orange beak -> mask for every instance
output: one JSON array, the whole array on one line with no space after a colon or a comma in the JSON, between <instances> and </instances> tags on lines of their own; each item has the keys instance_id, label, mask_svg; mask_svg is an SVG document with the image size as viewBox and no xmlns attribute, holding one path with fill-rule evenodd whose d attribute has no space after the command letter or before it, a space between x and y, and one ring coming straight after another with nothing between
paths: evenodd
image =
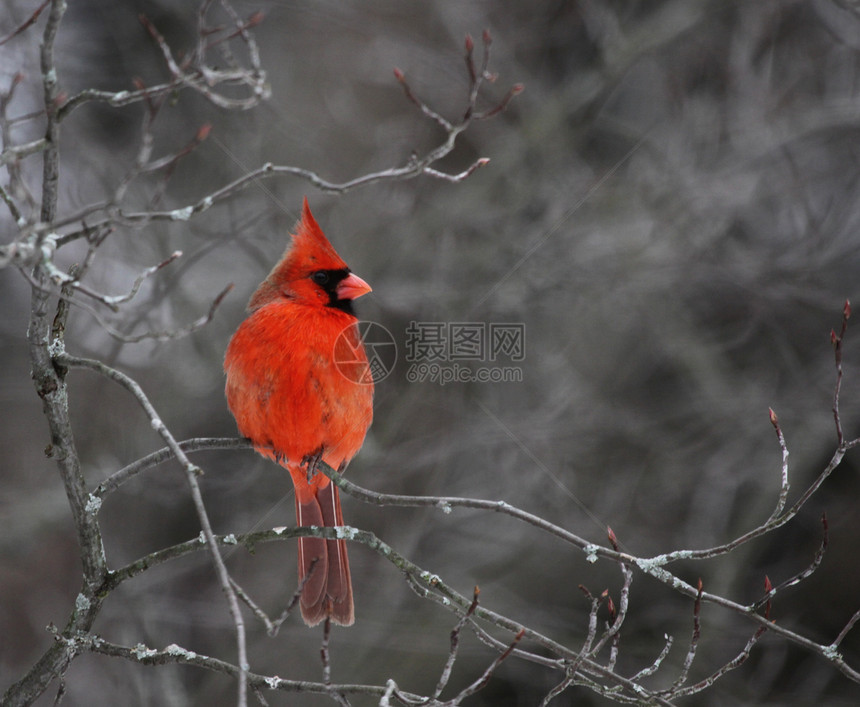
<instances>
[{"instance_id":1,"label":"orange beak","mask_svg":"<svg viewBox=\"0 0 860 707\"><path fill-rule=\"evenodd\" d=\"M339 283L336 289L336 294L339 300L351 300L359 297L372 291L372 289L363 279L351 273Z\"/></svg>"}]
</instances>

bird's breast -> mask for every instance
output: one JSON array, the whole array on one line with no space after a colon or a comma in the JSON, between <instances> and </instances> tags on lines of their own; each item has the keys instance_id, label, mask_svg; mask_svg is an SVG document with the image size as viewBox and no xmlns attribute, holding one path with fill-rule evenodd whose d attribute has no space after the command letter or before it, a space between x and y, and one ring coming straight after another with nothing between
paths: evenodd
<instances>
[{"instance_id":1,"label":"bird's breast","mask_svg":"<svg viewBox=\"0 0 860 707\"><path fill-rule=\"evenodd\" d=\"M325 460L334 468L353 457L361 445L372 418L373 385L369 378L367 358L358 335L355 318L328 307L318 313L311 308L285 302L266 306L254 312L239 328L228 346L225 362L227 377L227 399L242 434L260 446L271 446L277 455L295 461L322 448Z\"/></svg>"}]
</instances>

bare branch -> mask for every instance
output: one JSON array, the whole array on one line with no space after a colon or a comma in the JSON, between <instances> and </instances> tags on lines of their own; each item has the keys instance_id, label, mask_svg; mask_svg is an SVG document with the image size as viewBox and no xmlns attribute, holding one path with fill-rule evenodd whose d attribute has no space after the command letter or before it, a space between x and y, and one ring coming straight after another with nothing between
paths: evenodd
<instances>
[{"instance_id":1,"label":"bare branch","mask_svg":"<svg viewBox=\"0 0 860 707\"><path fill-rule=\"evenodd\" d=\"M764 597L753 606L757 610L766 605L776 594L784 589L798 584L811 576L820 565L826 551L828 544L828 526L826 514L822 514L821 520L823 531L821 543L810 565L797 574L774 587L769 586Z\"/></svg>"},{"instance_id":2,"label":"bare branch","mask_svg":"<svg viewBox=\"0 0 860 707\"><path fill-rule=\"evenodd\" d=\"M833 654L830 649L778 624L771 624L767 618L757 614L754 606L746 606L720 596L701 591L664 569L668 556L653 558L639 558L616 550L595 545L568 531L505 502L453 497L411 496L377 493L357 486L323 463L319 463L318 470L325 474L346 493L363 501L377 505L390 505L424 507L434 507L447 512L456 507L487 510L508 515L583 549L587 554L636 567L645 573L684 595L720 606L747 618L797 644L828 659L841 671L853 680L860 682L860 672L846 664L841 656ZM498 617L501 622L497 625L517 632L521 626ZM482 618L490 618L499 616L478 608ZM442 595L450 602L458 595L449 590ZM561 653L575 660L578 655L565 651ZM470 604L461 599L464 612ZM374 539L368 543L374 548L379 541ZM536 638L531 633L527 632L528 638ZM555 643L551 642L555 649L560 649ZM349 536L356 540L362 536ZM433 598L430 594L424 597Z\"/></svg>"},{"instance_id":3,"label":"bare branch","mask_svg":"<svg viewBox=\"0 0 860 707\"><path fill-rule=\"evenodd\" d=\"M226 596L236 630L238 658L240 669L238 678L238 706L243 707L247 704L247 674L249 669L247 657L244 621L236 594L230 582L230 577L219 551L203 500L197 478L201 471L196 465L192 464L156 411L139 385L131 378L99 361L75 357L63 353L55 356L56 363L71 368L84 368L92 370L117 383L127 390L138 402L145 412L153 429L163 438L183 468L189 485L197 514L209 549L214 562L217 575Z\"/></svg>"},{"instance_id":4,"label":"bare branch","mask_svg":"<svg viewBox=\"0 0 860 707\"><path fill-rule=\"evenodd\" d=\"M12 162L37 153L47 149L48 143L44 137L21 145L14 145L5 149L0 154L0 167Z\"/></svg>"},{"instance_id":5,"label":"bare branch","mask_svg":"<svg viewBox=\"0 0 860 707\"><path fill-rule=\"evenodd\" d=\"M782 453L781 482L780 492L775 509L772 513L767 522L768 523L779 517L785 508L790 487L788 462L789 452L776 413L771 409L769 409L770 420L775 430Z\"/></svg>"},{"instance_id":6,"label":"bare branch","mask_svg":"<svg viewBox=\"0 0 860 707\"><path fill-rule=\"evenodd\" d=\"M15 29L4 37L0 39L0 46L1 46L25 31L38 20L41 13L47 6L51 0L44 0L31 15L31 16Z\"/></svg>"},{"instance_id":7,"label":"bare branch","mask_svg":"<svg viewBox=\"0 0 860 707\"><path fill-rule=\"evenodd\" d=\"M835 651L844 639L860 619L860 610L858 610L849 620L831 645L834 651Z\"/></svg>"},{"instance_id":8,"label":"bare branch","mask_svg":"<svg viewBox=\"0 0 860 707\"><path fill-rule=\"evenodd\" d=\"M610 610L610 619L608 628L595 645L591 652L596 655L605 646L608 641L613 640L613 646L617 651L617 646L615 642L618 638L629 607L629 598L630 588L633 578L633 573L628 563L619 560L618 564L623 578L623 582L620 594L619 606L617 611L607 591L606 597ZM607 527L607 536L614 551L619 553L619 544L612 527Z\"/></svg>"},{"instance_id":9,"label":"bare branch","mask_svg":"<svg viewBox=\"0 0 860 707\"><path fill-rule=\"evenodd\" d=\"M190 334L207 325L213 319L217 309L234 286L231 282L214 298L207 313L192 322L183 326L164 330L152 330L134 335L126 334L116 329L95 309L79 299L72 296L73 291L85 295L106 306L115 312L120 310L117 304L127 302L135 296L144 280L179 257L182 253L177 251L164 261L143 271L136 279L128 293L114 296L97 292L81 284L80 279L65 273L56 268L49 257L40 261L40 265L46 270L52 283L63 286L65 292L62 296L76 306L88 312L111 337L125 343L137 343L146 339L163 340L177 339ZM0 265L4 257L17 261L32 259L32 251L20 248L20 244L13 243L6 249L0 248ZM18 266L22 273L34 289L42 290L45 295L52 294L55 289L44 285L27 273L23 266ZM49 238L45 243L53 243ZM44 244L41 253L46 250Z\"/></svg>"},{"instance_id":10,"label":"bare branch","mask_svg":"<svg viewBox=\"0 0 860 707\"><path fill-rule=\"evenodd\" d=\"M408 100L416 106L427 117L438 124L441 128L447 132L453 131L454 127L451 122L446 119L424 102L417 98L406 80L404 72L397 68L392 71L396 79L401 85Z\"/></svg>"},{"instance_id":11,"label":"bare branch","mask_svg":"<svg viewBox=\"0 0 860 707\"><path fill-rule=\"evenodd\" d=\"M328 695L340 693L383 697L386 688L370 685L345 684L341 685L292 680L242 671L239 666L183 648L173 643L163 649L154 649L139 643L132 648L109 642L98 636L90 634L83 634L74 639L74 650L90 652L123 659L145 665L164 665L171 664L192 665L236 678L245 672L249 687L261 690L273 690L290 693L301 692ZM403 693L409 699L419 702L420 696Z\"/></svg>"},{"instance_id":12,"label":"bare branch","mask_svg":"<svg viewBox=\"0 0 860 707\"><path fill-rule=\"evenodd\" d=\"M207 28L205 16L212 2L202 2L198 16L198 45L185 62L177 61L169 45L153 23L144 15L140 15L140 21L161 53L171 78L168 82L145 88L139 87L135 90L114 92L92 89L83 90L65 101L59 110L58 117L62 121L75 109L86 102L99 101L118 107L144 101L148 102L183 88L194 90L219 108L246 110L269 98L271 91L261 66L256 41L249 30L261 20L260 15L254 15L247 21L239 21L229 3L221 3L222 7L234 18L235 27L228 30ZM227 43L239 39L247 50L249 66L242 66L231 60L229 68L216 68L207 64L206 57L207 50L216 46L223 50L222 56L233 57L226 48ZM247 95L237 98L220 93L215 89L220 86L238 86L247 87ZM213 38L213 34L225 32L224 36Z\"/></svg>"},{"instance_id":13,"label":"bare branch","mask_svg":"<svg viewBox=\"0 0 860 707\"><path fill-rule=\"evenodd\" d=\"M46 115L46 129L45 134L46 146L43 152L42 201L40 220L48 225L53 222L56 212L58 199L60 119L58 113L60 95L56 66L54 58L54 46L59 27L66 9L65 0L51 0L50 7L40 51L40 65L43 83L43 97ZM37 246L42 244L37 240Z\"/></svg>"},{"instance_id":14,"label":"bare branch","mask_svg":"<svg viewBox=\"0 0 860 707\"><path fill-rule=\"evenodd\" d=\"M685 696L700 692L709 687L729 672L737 668L745 662L749 657L752 649L767 629L767 627L763 626L758 628L737 656L706 678L698 683L687 688L678 689L673 696Z\"/></svg>"},{"instance_id":15,"label":"bare branch","mask_svg":"<svg viewBox=\"0 0 860 707\"><path fill-rule=\"evenodd\" d=\"M132 463L116 472L99 484L93 492L94 497L101 498L114 491L127 481L142 471L153 468L175 457L173 450L169 447L165 447ZM251 449L252 445L248 440L239 438L196 438L177 443L179 447L184 452L225 449Z\"/></svg>"},{"instance_id":16,"label":"bare branch","mask_svg":"<svg viewBox=\"0 0 860 707\"><path fill-rule=\"evenodd\" d=\"M95 313L91 311L102 327L114 338L125 343L136 343L148 339L162 341L180 338L188 335L202 328L212 321L216 311L225 298L234 287L232 283L226 286L213 300L207 313L195 320L183 326L171 329L161 330L151 330L135 335L123 334L108 324Z\"/></svg>"},{"instance_id":17,"label":"bare branch","mask_svg":"<svg viewBox=\"0 0 860 707\"><path fill-rule=\"evenodd\" d=\"M489 681L493 674L500 664L508 658L525 635L525 629L521 629L516 635L505 651L500 654L486 669L480 677L460 692L453 704L458 704L461 700L474 694L481 690Z\"/></svg>"},{"instance_id":18,"label":"bare branch","mask_svg":"<svg viewBox=\"0 0 860 707\"><path fill-rule=\"evenodd\" d=\"M443 690L448 684L456 659L458 651L460 634L462 629L473 615L478 606L480 590L477 586L474 589L472 602L467 611L463 614L450 635L450 648L447 660L441 674L434 693L433 699L439 699Z\"/></svg>"},{"instance_id":19,"label":"bare branch","mask_svg":"<svg viewBox=\"0 0 860 707\"><path fill-rule=\"evenodd\" d=\"M109 296L105 296L99 300L116 311L118 305L129 301L135 297L144 281L153 274L176 260L182 256L182 251L174 251L169 257L157 264L145 269L134 281L129 292L123 295Z\"/></svg>"},{"instance_id":20,"label":"bare branch","mask_svg":"<svg viewBox=\"0 0 860 707\"><path fill-rule=\"evenodd\" d=\"M700 619L701 601L703 585L701 578L698 579L698 594L694 603L693 618L693 627L688 649L681 671L679 675L674 682L670 692L671 694L687 681L690 669L695 658L701 633L701 624Z\"/></svg>"},{"instance_id":21,"label":"bare branch","mask_svg":"<svg viewBox=\"0 0 860 707\"><path fill-rule=\"evenodd\" d=\"M838 335L831 329L831 342L834 347L834 355L837 372L837 377L833 399L833 413L837 436L838 445L841 447L844 443L844 436L841 421L839 407L839 400L843 375L842 364L842 349L844 337L847 329L847 324L851 314L851 309L850 302L846 299L844 303L840 333Z\"/></svg>"},{"instance_id":22,"label":"bare branch","mask_svg":"<svg viewBox=\"0 0 860 707\"><path fill-rule=\"evenodd\" d=\"M670 636L666 635L665 638L665 643L661 652L651 665L641 670L631 677L631 680L637 682L643 678L655 674L660 667L667 656L675 640Z\"/></svg>"},{"instance_id":23,"label":"bare branch","mask_svg":"<svg viewBox=\"0 0 860 707\"><path fill-rule=\"evenodd\" d=\"M491 118L506 110L511 100L525 89L523 84L514 84L499 103L494 107L483 112L473 116L473 120L483 120Z\"/></svg>"},{"instance_id":24,"label":"bare branch","mask_svg":"<svg viewBox=\"0 0 860 707\"><path fill-rule=\"evenodd\" d=\"M0 198L6 205L15 221L17 222L21 221L22 217L21 213L8 191L0 184ZM0 247L0 267L4 266L8 263L7 252L8 246Z\"/></svg>"},{"instance_id":25,"label":"bare branch","mask_svg":"<svg viewBox=\"0 0 860 707\"><path fill-rule=\"evenodd\" d=\"M291 614L292 611L299 601L301 596L301 592L305 584L312 573L317 560L315 557L310 566L310 570L303 580L284 610L277 619L270 619L266 612L254 602L252 598L247 594L237 582L231 578L230 582L238 597L266 627L267 634L272 637L277 635L281 626ZM216 541L221 542L221 538L216 535ZM236 538L230 536L234 543Z\"/></svg>"}]
</instances>

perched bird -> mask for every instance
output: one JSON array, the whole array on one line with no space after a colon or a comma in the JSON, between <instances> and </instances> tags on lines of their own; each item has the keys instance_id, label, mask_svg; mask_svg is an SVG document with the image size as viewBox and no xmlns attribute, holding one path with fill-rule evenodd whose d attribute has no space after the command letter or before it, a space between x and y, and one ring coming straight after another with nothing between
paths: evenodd
<instances>
[{"instance_id":1,"label":"perched bird","mask_svg":"<svg viewBox=\"0 0 860 707\"><path fill-rule=\"evenodd\" d=\"M249 314L232 337L225 355L226 398L241 434L251 440L256 451L287 468L294 484L298 526L343 526L338 488L316 468L320 460L342 472L361 447L372 418L373 384L352 301L371 291L369 284L351 272L321 231L305 199L301 218L284 255L254 293L248 305ZM354 623L353 594L345 539L298 538L298 561L301 613L309 627L327 618L344 626Z\"/></svg>"}]
</instances>

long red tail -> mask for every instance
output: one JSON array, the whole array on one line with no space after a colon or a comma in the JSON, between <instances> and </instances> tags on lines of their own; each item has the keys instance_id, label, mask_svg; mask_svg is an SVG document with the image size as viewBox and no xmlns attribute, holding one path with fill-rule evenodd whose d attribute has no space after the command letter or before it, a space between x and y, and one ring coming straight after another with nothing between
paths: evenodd
<instances>
[{"instance_id":1,"label":"long red tail","mask_svg":"<svg viewBox=\"0 0 860 707\"><path fill-rule=\"evenodd\" d=\"M345 539L330 540L312 537L298 538L298 573L301 590L300 605L303 618L307 625L314 626L329 616L335 624L347 626L354 624L354 609L351 579ZM303 494L297 487L296 500L297 525L304 526L334 527L343 525L343 521L338 490L334 484L330 483L320 488L305 488Z\"/></svg>"}]
</instances>

